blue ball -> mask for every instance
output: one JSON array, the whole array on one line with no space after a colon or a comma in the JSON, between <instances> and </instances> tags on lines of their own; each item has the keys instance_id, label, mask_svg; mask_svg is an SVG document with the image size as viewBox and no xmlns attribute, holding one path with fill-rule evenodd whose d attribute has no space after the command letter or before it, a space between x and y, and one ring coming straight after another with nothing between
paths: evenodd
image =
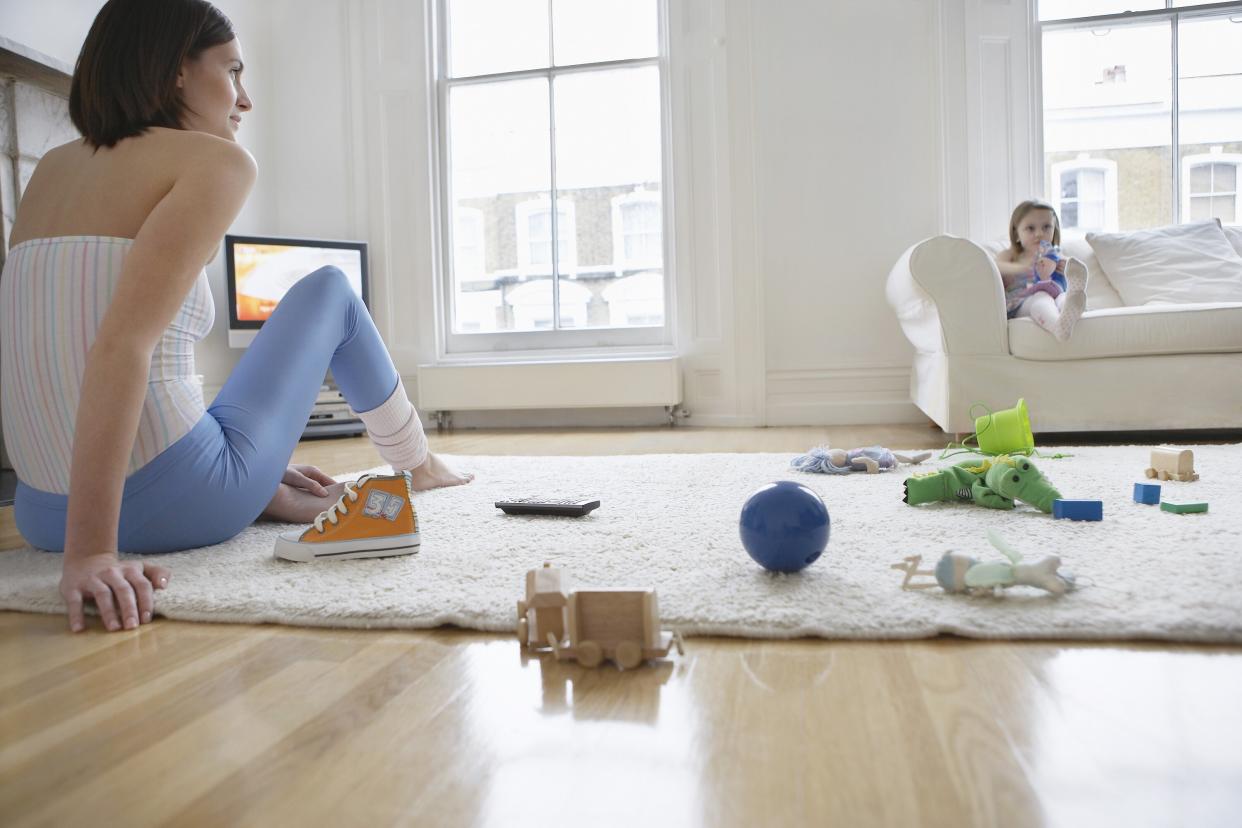
<instances>
[{"instance_id":1,"label":"blue ball","mask_svg":"<svg viewBox=\"0 0 1242 828\"><path fill-rule=\"evenodd\" d=\"M797 572L819 559L828 542L830 533L830 518L828 510L820 496L805 485L792 481L778 481L764 486L749 496L742 509L739 522L740 537L748 555L766 569L778 572Z\"/></svg>"}]
</instances>

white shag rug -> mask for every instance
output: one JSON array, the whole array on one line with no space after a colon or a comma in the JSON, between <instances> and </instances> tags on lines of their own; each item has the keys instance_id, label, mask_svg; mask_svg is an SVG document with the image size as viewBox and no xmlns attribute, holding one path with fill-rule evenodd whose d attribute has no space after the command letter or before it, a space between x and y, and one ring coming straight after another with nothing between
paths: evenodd
<instances>
[{"instance_id":1,"label":"white shag rug","mask_svg":"<svg viewBox=\"0 0 1242 828\"><path fill-rule=\"evenodd\" d=\"M715 634L764 638L812 637L876 639L917 638L949 633L982 638L1123 639L1242 642L1242 488L1231 475L1242 466L1242 446L1194 446L1198 482L1161 484L1165 501L1208 501L1209 513L1180 515L1132 502L1133 483L1143 482L1151 447L1125 446L1058 449L1073 457L1035 461L1066 498L1103 500L1103 522L1059 521L1023 505L1008 513L956 502L909 507L901 499L908 468L924 472L952 462L935 460L876 475L829 476L789 470L790 454L695 454L592 457L451 457L452 466L478 475L473 484L416 495L422 531L422 552L402 558L299 564L273 559L272 546L283 525L260 523L223 545L148 558L172 568L174 579L157 598L157 613L172 619L336 627L425 628L448 624L488 631L513 631L526 571L550 560L566 569L573 586L655 586L664 626L688 635ZM831 515L831 540L821 559L799 574L768 574L749 558L738 539L740 506L755 488L780 478L801 481L822 495ZM984 537L992 527L1028 558L1058 553L1081 587L1060 598L1026 586L1007 590L999 597L973 597L899 589L903 574L889 567L909 554L922 554L927 569L950 547L985 559L1001 559ZM0 609L63 613L57 589L61 556L28 549L0 553ZM603 506L584 519L506 516L492 506L498 498L531 495L598 497Z\"/></svg>"}]
</instances>

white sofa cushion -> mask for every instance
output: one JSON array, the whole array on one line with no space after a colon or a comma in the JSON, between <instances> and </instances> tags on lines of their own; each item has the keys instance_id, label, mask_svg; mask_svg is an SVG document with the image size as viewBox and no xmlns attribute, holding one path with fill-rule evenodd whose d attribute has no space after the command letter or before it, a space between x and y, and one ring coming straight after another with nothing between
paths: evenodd
<instances>
[{"instance_id":1,"label":"white sofa cushion","mask_svg":"<svg viewBox=\"0 0 1242 828\"><path fill-rule=\"evenodd\" d=\"M1217 219L1118 234L1089 233L1086 238L1125 304L1131 306L1159 303L1184 304L1201 303L1242 302L1242 258L1226 238Z\"/></svg>"},{"instance_id":2,"label":"white sofa cushion","mask_svg":"<svg viewBox=\"0 0 1242 828\"><path fill-rule=\"evenodd\" d=\"M1086 292L1087 296L1086 305L1087 310L1092 310L1121 307L1124 303L1100 263L1094 251L1084 237L1065 241L1061 246L1064 255L1080 260L1088 270L1089 276Z\"/></svg>"},{"instance_id":3,"label":"white sofa cushion","mask_svg":"<svg viewBox=\"0 0 1242 828\"><path fill-rule=\"evenodd\" d=\"M1165 304L1108 309L1084 313L1067 342L1061 343L1027 317L1008 321L1010 352L1018 358L1043 361L1081 360L1098 358L1182 354L1242 352L1242 303Z\"/></svg>"}]
</instances>

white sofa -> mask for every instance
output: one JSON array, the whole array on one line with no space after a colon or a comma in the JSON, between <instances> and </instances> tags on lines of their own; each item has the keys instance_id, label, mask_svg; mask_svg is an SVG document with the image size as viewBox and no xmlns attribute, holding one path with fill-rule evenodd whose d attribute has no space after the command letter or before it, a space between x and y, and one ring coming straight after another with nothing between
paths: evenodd
<instances>
[{"instance_id":1,"label":"white sofa","mask_svg":"<svg viewBox=\"0 0 1242 828\"><path fill-rule=\"evenodd\" d=\"M954 236L937 236L914 245L904 253L888 275L886 295L915 351L911 375L911 400L946 432L965 434L975 430L969 411L975 402L996 410L1012 407L1018 398L1026 398L1036 432L1119 430L1242 429L1242 301L1126 306L1086 240L1064 244L1064 253L1082 261L1089 271L1087 309L1068 342L1061 343L1028 318L1006 320L1002 280L993 258L1005 242L982 245ZM1242 229L1224 228L1230 244L1242 255Z\"/></svg>"}]
</instances>

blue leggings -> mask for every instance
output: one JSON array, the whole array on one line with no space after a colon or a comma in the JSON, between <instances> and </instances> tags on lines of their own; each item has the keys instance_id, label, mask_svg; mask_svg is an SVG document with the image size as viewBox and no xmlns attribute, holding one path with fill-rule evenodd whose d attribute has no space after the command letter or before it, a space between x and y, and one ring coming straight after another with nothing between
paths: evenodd
<instances>
[{"instance_id":1,"label":"blue leggings","mask_svg":"<svg viewBox=\"0 0 1242 828\"><path fill-rule=\"evenodd\" d=\"M117 543L121 552L152 553L194 548L223 542L252 524L275 495L294 448L303 433L328 368L353 410L366 412L383 404L394 392L400 378L367 310L339 269L325 266L295 283L265 323L212 404L191 431L125 480ZM68 496L35 490L19 482L14 503L17 528L31 546L63 552Z\"/></svg>"}]
</instances>

